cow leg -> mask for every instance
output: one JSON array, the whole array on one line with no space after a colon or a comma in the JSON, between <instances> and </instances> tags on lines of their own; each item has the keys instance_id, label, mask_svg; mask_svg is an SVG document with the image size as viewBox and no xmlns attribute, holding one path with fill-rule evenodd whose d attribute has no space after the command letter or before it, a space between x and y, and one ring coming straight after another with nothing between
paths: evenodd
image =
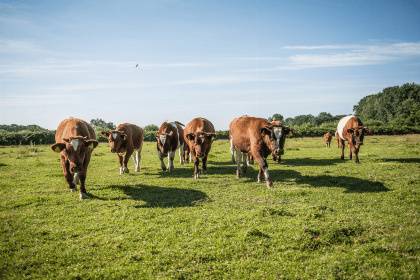
<instances>
[{"instance_id":1,"label":"cow leg","mask_svg":"<svg viewBox=\"0 0 420 280\"><path fill-rule=\"evenodd\" d=\"M202 160L202 174L205 175L206 175L207 163L207 155L203 157Z\"/></svg>"},{"instance_id":2,"label":"cow leg","mask_svg":"<svg viewBox=\"0 0 420 280\"><path fill-rule=\"evenodd\" d=\"M340 139L339 141L341 148L341 160L344 160L344 140Z\"/></svg>"},{"instance_id":3,"label":"cow leg","mask_svg":"<svg viewBox=\"0 0 420 280\"><path fill-rule=\"evenodd\" d=\"M120 175L124 174L123 161L123 156L122 156L118 154L117 154L120 166Z\"/></svg>"},{"instance_id":4,"label":"cow leg","mask_svg":"<svg viewBox=\"0 0 420 280\"><path fill-rule=\"evenodd\" d=\"M160 160L161 164L161 167L163 171L166 171L166 167L163 160L164 158L164 157L160 151L158 151L158 156Z\"/></svg>"},{"instance_id":5,"label":"cow leg","mask_svg":"<svg viewBox=\"0 0 420 280\"><path fill-rule=\"evenodd\" d=\"M277 161L280 165L281 161L281 154L279 154L278 157Z\"/></svg>"},{"instance_id":6,"label":"cow leg","mask_svg":"<svg viewBox=\"0 0 420 280\"><path fill-rule=\"evenodd\" d=\"M86 172L86 170L84 170L80 172L79 171L78 176L80 181L79 198L80 200L84 199L88 199L87 194L85 186ZM86 169L87 167L88 166L84 167Z\"/></svg>"},{"instance_id":7,"label":"cow leg","mask_svg":"<svg viewBox=\"0 0 420 280\"><path fill-rule=\"evenodd\" d=\"M274 162L278 160L277 159L276 155L272 154L272 159Z\"/></svg>"},{"instance_id":8,"label":"cow leg","mask_svg":"<svg viewBox=\"0 0 420 280\"><path fill-rule=\"evenodd\" d=\"M199 173L200 172L199 167L199 158L194 156L193 155L194 167L194 179L198 179L200 178Z\"/></svg>"},{"instance_id":9,"label":"cow leg","mask_svg":"<svg viewBox=\"0 0 420 280\"><path fill-rule=\"evenodd\" d=\"M248 155L247 153L242 153L242 175L245 175L247 170L248 162L247 163Z\"/></svg>"},{"instance_id":10,"label":"cow leg","mask_svg":"<svg viewBox=\"0 0 420 280\"><path fill-rule=\"evenodd\" d=\"M175 151L171 152L169 152L168 157L168 170L169 172L174 171L174 165Z\"/></svg>"},{"instance_id":11,"label":"cow leg","mask_svg":"<svg viewBox=\"0 0 420 280\"><path fill-rule=\"evenodd\" d=\"M348 144L349 152L349 160L352 160L352 148L350 144Z\"/></svg>"},{"instance_id":12,"label":"cow leg","mask_svg":"<svg viewBox=\"0 0 420 280\"><path fill-rule=\"evenodd\" d=\"M358 152L358 148L353 148L354 158L355 156L354 161L355 163L359 163Z\"/></svg>"},{"instance_id":13,"label":"cow leg","mask_svg":"<svg viewBox=\"0 0 420 280\"><path fill-rule=\"evenodd\" d=\"M268 172L268 165L266 160L261 156L257 156L256 159L259 164L260 169L259 170L258 178L258 182L262 182L262 173L264 173L267 188L269 188L273 187L273 183L271 180L271 178Z\"/></svg>"},{"instance_id":14,"label":"cow leg","mask_svg":"<svg viewBox=\"0 0 420 280\"><path fill-rule=\"evenodd\" d=\"M236 149L234 145L233 144L233 139L230 140L231 147L230 145L231 157L231 162L234 163L235 163L235 149Z\"/></svg>"},{"instance_id":15,"label":"cow leg","mask_svg":"<svg viewBox=\"0 0 420 280\"><path fill-rule=\"evenodd\" d=\"M184 150L182 144L179 148L180 164L183 165L184 165Z\"/></svg>"},{"instance_id":16,"label":"cow leg","mask_svg":"<svg viewBox=\"0 0 420 280\"><path fill-rule=\"evenodd\" d=\"M133 153L133 151L127 151L124 157L124 167L123 169L124 173L129 173L128 164L130 158Z\"/></svg>"},{"instance_id":17,"label":"cow leg","mask_svg":"<svg viewBox=\"0 0 420 280\"><path fill-rule=\"evenodd\" d=\"M141 155L141 151L140 149L135 151L134 152L132 156L132 157L135 163L135 170L136 172L140 172L140 167Z\"/></svg>"},{"instance_id":18,"label":"cow leg","mask_svg":"<svg viewBox=\"0 0 420 280\"><path fill-rule=\"evenodd\" d=\"M77 188L74 182L74 176L71 174L69 166L69 162L62 156L61 157L61 162L64 176L66 181L67 181L69 190L72 192L75 190L77 190Z\"/></svg>"},{"instance_id":19,"label":"cow leg","mask_svg":"<svg viewBox=\"0 0 420 280\"><path fill-rule=\"evenodd\" d=\"M242 153L239 149L235 148L236 152L236 159L237 167L236 178L240 178L242 177L241 162L241 153Z\"/></svg>"}]
</instances>

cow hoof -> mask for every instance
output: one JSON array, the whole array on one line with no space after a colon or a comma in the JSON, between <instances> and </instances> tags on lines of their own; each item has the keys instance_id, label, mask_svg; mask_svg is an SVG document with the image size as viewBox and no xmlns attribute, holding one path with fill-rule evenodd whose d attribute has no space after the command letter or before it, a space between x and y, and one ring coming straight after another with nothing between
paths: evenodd
<instances>
[{"instance_id":1,"label":"cow hoof","mask_svg":"<svg viewBox=\"0 0 420 280\"><path fill-rule=\"evenodd\" d=\"M88 198L86 194L84 193L80 193L79 196L79 200L86 199Z\"/></svg>"},{"instance_id":2,"label":"cow hoof","mask_svg":"<svg viewBox=\"0 0 420 280\"><path fill-rule=\"evenodd\" d=\"M136 167L135 172L140 172L140 167Z\"/></svg>"},{"instance_id":3,"label":"cow hoof","mask_svg":"<svg viewBox=\"0 0 420 280\"><path fill-rule=\"evenodd\" d=\"M69 191L73 193L75 191L77 191L77 188L70 188Z\"/></svg>"},{"instance_id":4,"label":"cow hoof","mask_svg":"<svg viewBox=\"0 0 420 280\"><path fill-rule=\"evenodd\" d=\"M199 174L195 174L194 177L194 179L199 179L200 178Z\"/></svg>"},{"instance_id":5,"label":"cow hoof","mask_svg":"<svg viewBox=\"0 0 420 280\"><path fill-rule=\"evenodd\" d=\"M236 178L242 178L242 174L238 169L236 173Z\"/></svg>"},{"instance_id":6,"label":"cow hoof","mask_svg":"<svg viewBox=\"0 0 420 280\"><path fill-rule=\"evenodd\" d=\"M124 167L124 173L129 173L129 169L126 167Z\"/></svg>"},{"instance_id":7,"label":"cow hoof","mask_svg":"<svg viewBox=\"0 0 420 280\"><path fill-rule=\"evenodd\" d=\"M268 189L269 187L269 189L273 187L273 182L272 181L267 181L266 183Z\"/></svg>"}]
</instances>

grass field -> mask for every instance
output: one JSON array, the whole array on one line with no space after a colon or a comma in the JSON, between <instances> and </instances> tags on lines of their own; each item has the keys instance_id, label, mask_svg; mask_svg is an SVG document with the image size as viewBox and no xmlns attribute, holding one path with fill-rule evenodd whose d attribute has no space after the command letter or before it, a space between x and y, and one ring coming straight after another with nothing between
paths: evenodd
<instances>
[{"instance_id":1,"label":"grass field","mask_svg":"<svg viewBox=\"0 0 420 280\"><path fill-rule=\"evenodd\" d=\"M173 174L161 171L155 143L146 143L142 152L141 172L135 174L133 160L129 162L130 174L119 175L117 156L109 152L108 144L101 143L94 152L88 171L86 183L89 200L78 201L78 193L70 193L64 180L58 154L51 151L49 146L0 147L0 233L0 279L282 279L420 279L420 182L420 135L366 137L360 152L360 165L348 160L340 161L340 150L333 141L330 149L325 148L321 138L287 139L285 154L280 165L269 160L269 171L274 183L274 189L267 189L265 183L257 183L258 165L249 167L245 178L235 179L236 166L230 163L229 141L215 141L209 156L208 173L198 180L193 180L193 163L180 167L178 153Z\"/></svg>"}]
</instances>

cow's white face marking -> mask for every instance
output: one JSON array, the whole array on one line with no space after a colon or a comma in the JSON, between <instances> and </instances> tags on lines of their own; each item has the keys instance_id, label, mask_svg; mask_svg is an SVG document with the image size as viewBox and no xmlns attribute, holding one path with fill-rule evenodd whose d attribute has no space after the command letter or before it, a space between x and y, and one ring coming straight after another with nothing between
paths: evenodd
<instances>
[{"instance_id":1,"label":"cow's white face marking","mask_svg":"<svg viewBox=\"0 0 420 280\"><path fill-rule=\"evenodd\" d=\"M112 136L115 141L116 137L117 139L118 133L113 133Z\"/></svg>"},{"instance_id":2,"label":"cow's white face marking","mask_svg":"<svg viewBox=\"0 0 420 280\"><path fill-rule=\"evenodd\" d=\"M162 144L162 146L164 146L166 142L166 135L160 135L160 139Z\"/></svg>"},{"instance_id":3,"label":"cow's white face marking","mask_svg":"<svg viewBox=\"0 0 420 280\"><path fill-rule=\"evenodd\" d=\"M72 140L71 140L70 144L71 144L75 152L77 150L79 143L79 139L74 139Z\"/></svg>"},{"instance_id":4,"label":"cow's white face marking","mask_svg":"<svg viewBox=\"0 0 420 280\"><path fill-rule=\"evenodd\" d=\"M281 127L274 127L274 133L276 137L276 144L279 145L281 136L282 136L283 130Z\"/></svg>"}]
</instances>

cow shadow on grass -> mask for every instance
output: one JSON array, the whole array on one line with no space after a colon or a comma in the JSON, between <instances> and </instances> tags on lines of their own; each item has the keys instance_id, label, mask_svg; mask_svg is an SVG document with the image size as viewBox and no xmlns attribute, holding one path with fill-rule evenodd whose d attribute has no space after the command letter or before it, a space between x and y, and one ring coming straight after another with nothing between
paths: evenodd
<instances>
[{"instance_id":1,"label":"cow shadow on grass","mask_svg":"<svg viewBox=\"0 0 420 280\"><path fill-rule=\"evenodd\" d=\"M322 159L304 158L284 159L283 158L280 164L280 165L301 166L329 166L339 164L344 161L342 160L341 159L339 155L337 158L327 159ZM268 159L267 160L268 164L278 164Z\"/></svg>"},{"instance_id":2,"label":"cow shadow on grass","mask_svg":"<svg viewBox=\"0 0 420 280\"><path fill-rule=\"evenodd\" d=\"M184 207L195 206L199 203L206 201L209 199L206 193L197 190L182 188L177 188L153 186L138 184L134 185L111 185L106 188L109 189L115 189L123 191L124 194L128 196L127 198L120 198L122 197L111 199L98 197L88 193L88 197L101 200L114 200L131 199L135 201L141 201L146 203L143 205L134 206L137 208L167 208Z\"/></svg>"},{"instance_id":3,"label":"cow shadow on grass","mask_svg":"<svg viewBox=\"0 0 420 280\"><path fill-rule=\"evenodd\" d=\"M420 163L420 158L402 158L394 159L390 158L392 159L378 159L379 161L384 162L392 162L409 163Z\"/></svg>"},{"instance_id":4,"label":"cow shadow on grass","mask_svg":"<svg viewBox=\"0 0 420 280\"><path fill-rule=\"evenodd\" d=\"M268 170L275 187L276 183L294 180L298 185L307 185L314 188L325 187L344 188L346 193L355 193L378 192L385 192L390 190L382 184L384 183L354 177L344 176L317 175L311 176L305 175L293 170ZM246 182L257 182L258 168L256 169L252 168L248 168L247 173L242 179L250 179ZM264 187L265 183L263 183Z\"/></svg>"}]
</instances>

